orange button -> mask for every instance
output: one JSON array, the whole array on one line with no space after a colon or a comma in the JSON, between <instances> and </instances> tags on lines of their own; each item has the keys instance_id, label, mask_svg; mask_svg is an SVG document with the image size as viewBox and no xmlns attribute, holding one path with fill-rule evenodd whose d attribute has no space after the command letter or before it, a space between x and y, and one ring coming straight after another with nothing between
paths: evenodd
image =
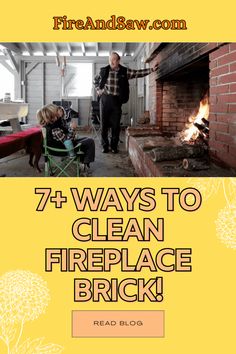
<instances>
[{"instance_id":1,"label":"orange button","mask_svg":"<svg viewBox=\"0 0 236 354\"><path fill-rule=\"evenodd\" d=\"M77 310L72 312L72 337L164 337L164 311L81 311Z\"/></svg>"}]
</instances>

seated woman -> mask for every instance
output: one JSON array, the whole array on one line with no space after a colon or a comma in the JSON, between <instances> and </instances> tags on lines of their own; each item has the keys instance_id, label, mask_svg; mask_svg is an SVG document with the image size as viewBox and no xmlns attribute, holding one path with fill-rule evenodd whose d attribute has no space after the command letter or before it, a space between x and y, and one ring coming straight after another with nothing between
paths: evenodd
<instances>
[{"instance_id":1,"label":"seated woman","mask_svg":"<svg viewBox=\"0 0 236 354\"><path fill-rule=\"evenodd\" d=\"M93 139L87 137L79 138L76 134L76 129L77 125L73 122L68 126L64 109L53 104L48 104L37 111L37 117L40 125L46 128L47 144L52 147L62 149L69 148L75 146L79 143L81 144L81 150L84 154L81 158L81 162L83 162L86 167L90 168L90 163L94 161L95 157L95 144Z\"/></svg>"}]
</instances>

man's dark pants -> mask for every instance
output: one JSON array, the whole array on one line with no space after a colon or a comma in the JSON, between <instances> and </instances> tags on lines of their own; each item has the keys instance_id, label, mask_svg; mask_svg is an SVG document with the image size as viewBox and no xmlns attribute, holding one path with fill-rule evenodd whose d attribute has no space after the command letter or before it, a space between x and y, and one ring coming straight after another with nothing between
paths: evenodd
<instances>
[{"instance_id":1,"label":"man's dark pants","mask_svg":"<svg viewBox=\"0 0 236 354\"><path fill-rule=\"evenodd\" d=\"M100 111L101 129L102 145L104 149L109 149L108 131L111 127L111 140L110 145L112 150L116 150L118 145L119 140L120 128L120 123L122 111L121 110L121 104L118 96L111 95L107 95L103 94L100 100Z\"/></svg>"}]
</instances>

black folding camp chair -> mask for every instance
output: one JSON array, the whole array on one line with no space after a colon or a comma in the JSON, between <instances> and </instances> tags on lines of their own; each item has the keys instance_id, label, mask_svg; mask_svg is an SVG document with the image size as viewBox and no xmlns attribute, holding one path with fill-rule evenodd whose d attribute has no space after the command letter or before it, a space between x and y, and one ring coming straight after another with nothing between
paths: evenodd
<instances>
[{"instance_id":1,"label":"black folding camp chair","mask_svg":"<svg viewBox=\"0 0 236 354\"><path fill-rule=\"evenodd\" d=\"M53 101L52 103L58 106L60 106L64 108L65 113L65 117L68 123L72 120L70 119L76 119L77 121L78 126L79 124L79 113L76 111L72 109L72 102L70 101L64 100L60 100L62 101Z\"/></svg>"},{"instance_id":2,"label":"black folding camp chair","mask_svg":"<svg viewBox=\"0 0 236 354\"><path fill-rule=\"evenodd\" d=\"M94 138L97 138L101 144L101 130L100 115L100 111L99 102L97 101L91 101L90 114L90 121L92 128L94 136Z\"/></svg>"}]
</instances>

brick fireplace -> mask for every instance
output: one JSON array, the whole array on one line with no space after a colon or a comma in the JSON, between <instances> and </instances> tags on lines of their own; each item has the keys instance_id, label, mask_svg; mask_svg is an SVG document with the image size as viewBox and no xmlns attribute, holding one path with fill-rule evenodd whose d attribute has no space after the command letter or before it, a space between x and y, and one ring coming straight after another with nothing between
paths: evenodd
<instances>
[{"instance_id":1,"label":"brick fireplace","mask_svg":"<svg viewBox=\"0 0 236 354\"><path fill-rule=\"evenodd\" d=\"M236 169L236 43L159 43L146 61L152 66L159 62L158 72L151 75L150 80L150 119L151 127L138 127L138 136L141 137L143 128L144 136L149 137L149 128L154 127L159 130L158 135L166 134L173 136L186 129L191 119L198 111L201 100L206 96L209 100L209 117L201 117L209 120L209 134L207 141L209 157L211 161L231 170L232 174ZM143 151L135 138L136 132L130 130L128 134L130 143L129 150L133 165L137 164L136 159L148 160L151 151ZM144 176L161 176L166 174L152 166L150 172L150 161L147 166L136 168L138 174ZM133 149L139 150L140 154Z\"/></svg>"}]
</instances>

